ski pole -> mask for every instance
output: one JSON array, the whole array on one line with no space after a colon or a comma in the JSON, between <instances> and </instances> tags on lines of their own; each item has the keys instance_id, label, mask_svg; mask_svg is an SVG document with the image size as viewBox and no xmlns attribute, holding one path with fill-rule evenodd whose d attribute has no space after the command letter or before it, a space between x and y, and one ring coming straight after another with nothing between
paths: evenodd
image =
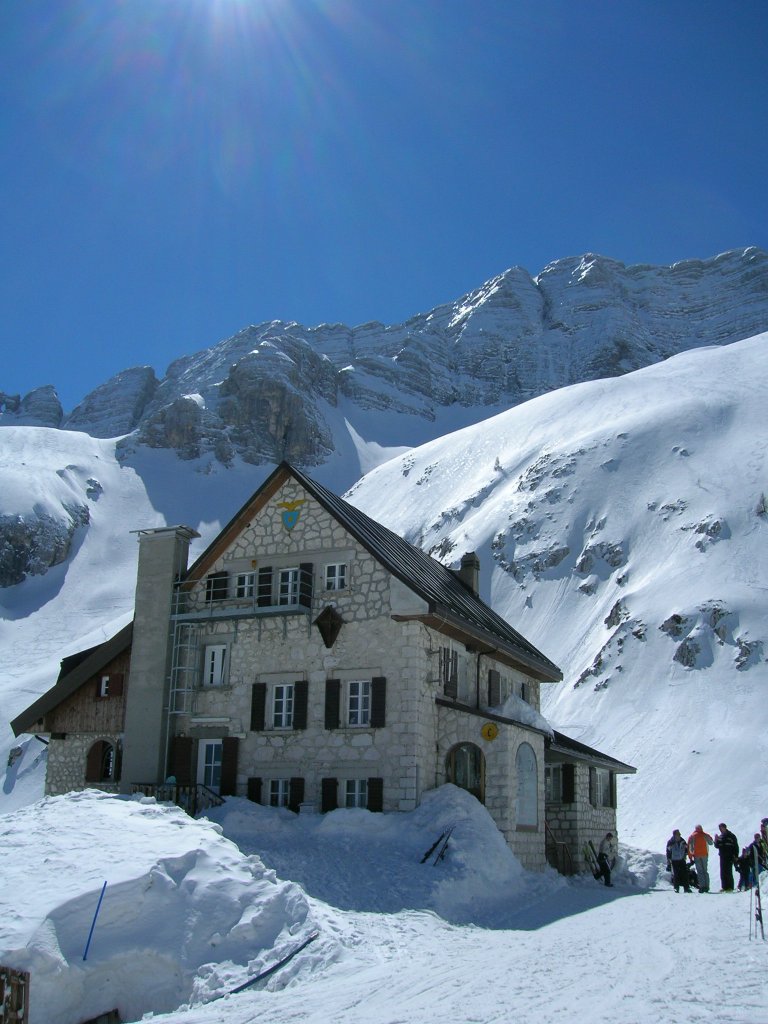
<instances>
[{"instance_id":1,"label":"ski pole","mask_svg":"<svg viewBox=\"0 0 768 1024\"><path fill-rule=\"evenodd\" d=\"M97 918L102 902L107 884L107 881L105 881L102 888L93 919L85 948L83 955L83 961L86 961Z\"/></svg>"}]
</instances>

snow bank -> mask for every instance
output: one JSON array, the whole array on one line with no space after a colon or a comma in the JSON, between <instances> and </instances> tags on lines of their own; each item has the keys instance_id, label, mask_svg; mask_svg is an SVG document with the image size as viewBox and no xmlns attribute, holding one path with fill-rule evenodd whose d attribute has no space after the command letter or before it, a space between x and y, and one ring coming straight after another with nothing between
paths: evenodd
<instances>
[{"instance_id":1,"label":"snow bank","mask_svg":"<svg viewBox=\"0 0 768 1024\"><path fill-rule=\"evenodd\" d=\"M306 896L296 884L280 881L256 856L244 856L209 820L194 821L178 808L87 791L48 799L0 818L0 847L3 851L3 904L0 919L0 963L32 972L30 1024L73 1024L117 1007L123 1020L133 1020L148 1011L164 1012L191 1001L205 1001L228 992L292 950L313 931L314 923ZM104 881L107 885L86 960L87 939ZM326 939L325 960L335 954Z\"/></svg>"}]
</instances>

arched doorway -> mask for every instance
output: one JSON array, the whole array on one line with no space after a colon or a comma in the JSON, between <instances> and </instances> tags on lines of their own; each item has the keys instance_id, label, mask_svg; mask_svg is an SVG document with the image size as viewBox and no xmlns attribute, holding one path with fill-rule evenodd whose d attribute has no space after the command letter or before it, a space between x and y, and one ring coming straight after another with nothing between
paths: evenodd
<instances>
[{"instance_id":1,"label":"arched doorway","mask_svg":"<svg viewBox=\"0 0 768 1024\"><path fill-rule=\"evenodd\" d=\"M524 742L519 745L516 756L517 795L516 806L516 823L518 827L529 828L534 828L538 826L538 775L536 754L530 744Z\"/></svg>"},{"instance_id":2,"label":"arched doorway","mask_svg":"<svg viewBox=\"0 0 768 1024\"><path fill-rule=\"evenodd\" d=\"M95 783L113 783L119 780L118 762L116 749L112 744L104 740L100 740L93 744L88 752L86 762L86 772L85 781Z\"/></svg>"},{"instance_id":3,"label":"arched doorway","mask_svg":"<svg viewBox=\"0 0 768 1024\"><path fill-rule=\"evenodd\" d=\"M475 745L471 743L461 743L452 748L447 757L446 769L448 781L459 787L464 789L473 794L480 802L484 804L485 774L485 760L482 751Z\"/></svg>"}]
</instances>

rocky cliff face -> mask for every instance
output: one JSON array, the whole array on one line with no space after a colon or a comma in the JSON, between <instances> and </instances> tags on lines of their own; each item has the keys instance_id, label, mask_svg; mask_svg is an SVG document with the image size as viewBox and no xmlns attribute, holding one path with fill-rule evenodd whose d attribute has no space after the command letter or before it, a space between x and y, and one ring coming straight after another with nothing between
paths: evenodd
<instances>
[{"instance_id":1,"label":"rocky cliff face","mask_svg":"<svg viewBox=\"0 0 768 1024\"><path fill-rule=\"evenodd\" d=\"M88 395L66 418L51 387L39 389L24 398L0 395L0 423L32 423L81 430L99 438L130 434L126 448L141 444L174 449L182 459L210 455L226 465L236 453L255 465L287 458L307 467L325 462L337 446L328 412L342 405L351 420L357 410L387 410L432 422L439 409L456 405L475 410L480 421L491 407L512 406L537 395L581 381L620 375L694 347L724 344L752 336L768 328L768 253L750 247L705 260L689 260L667 267L630 265L592 254L552 262L535 278L519 267L510 269L460 299L392 327L373 322L359 326L327 325L311 328L281 320L250 327L212 347L173 362L160 382L148 366L123 371Z\"/></svg>"}]
</instances>

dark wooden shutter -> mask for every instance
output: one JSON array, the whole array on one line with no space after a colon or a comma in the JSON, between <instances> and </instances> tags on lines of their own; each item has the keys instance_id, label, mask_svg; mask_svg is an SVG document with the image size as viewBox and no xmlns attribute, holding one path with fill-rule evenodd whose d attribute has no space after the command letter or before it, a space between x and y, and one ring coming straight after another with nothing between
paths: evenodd
<instances>
[{"instance_id":1,"label":"dark wooden shutter","mask_svg":"<svg viewBox=\"0 0 768 1024\"><path fill-rule=\"evenodd\" d=\"M371 682L371 700L370 727L384 727L386 723L386 677L374 677Z\"/></svg>"},{"instance_id":2,"label":"dark wooden shutter","mask_svg":"<svg viewBox=\"0 0 768 1024\"><path fill-rule=\"evenodd\" d=\"M609 774L609 793L610 805L613 809L617 807L616 780L616 773L611 771Z\"/></svg>"},{"instance_id":3,"label":"dark wooden shutter","mask_svg":"<svg viewBox=\"0 0 768 1024\"><path fill-rule=\"evenodd\" d=\"M562 802L566 804L572 804L575 800L575 765L571 763L564 763L561 768L562 774Z\"/></svg>"},{"instance_id":4,"label":"dark wooden shutter","mask_svg":"<svg viewBox=\"0 0 768 1024\"><path fill-rule=\"evenodd\" d=\"M498 706L501 702L501 680L499 671L494 669L488 669L488 702L489 706Z\"/></svg>"},{"instance_id":5,"label":"dark wooden shutter","mask_svg":"<svg viewBox=\"0 0 768 1024\"><path fill-rule=\"evenodd\" d=\"M289 787L289 795L288 808L298 814L300 808L300 804L304 801L304 793L305 787L304 778L300 777L291 777Z\"/></svg>"},{"instance_id":6,"label":"dark wooden shutter","mask_svg":"<svg viewBox=\"0 0 768 1024\"><path fill-rule=\"evenodd\" d=\"M253 683L252 688L251 715L250 726L250 731L263 731L265 727L266 705L266 694L267 688L266 683Z\"/></svg>"},{"instance_id":7,"label":"dark wooden shutter","mask_svg":"<svg viewBox=\"0 0 768 1024\"><path fill-rule=\"evenodd\" d=\"M591 805L596 806L597 793L596 774L596 769L593 767L589 767L589 800Z\"/></svg>"},{"instance_id":8,"label":"dark wooden shutter","mask_svg":"<svg viewBox=\"0 0 768 1024\"><path fill-rule=\"evenodd\" d=\"M529 702L529 686L525 683L521 683L521 699L526 702Z\"/></svg>"},{"instance_id":9,"label":"dark wooden shutter","mask_svg":"<svg viewBox=\"0 0 768 1024\"><path fill-rule=\"evenodd\" d=\"M441 651L444 695L452 699L457 699L458 693L458 665L457 652L453 652L447 647L443 647Z\"/></svg>"},{"instance_id":10,"label":"dark wooden shutter","mask_svg":"<svg viewBox=\"0 0 768 1024\"><path fill-rule=\"evenodd\" d=\"M340 719L341 681L338 679L327 679L325 690L325 729L339 729Z\"/></svg>"},{"instance_id":11,"label":"dark wooden shutter","mask_svg":"<svg viewBox=\"0 0 768 1024\"><path fill-rule=\"evenodd\" d=\"M258 570L257 595L257 606L270 606L273 604L272 591L273 571L273 567L260 567Z\"/></svg>"},{"instance_id":12,"label":"dark wooden shutter","mask_svg":"<svg viewBox=\"0 0 768 1024\"><path fill-rule=\"evenodd\" d=\"M95 685L95 691L94 695L96 700L103 699L101 690L103 677L99 676L96 680Z\"/></svg>"},{"instance_id":13,"label":"dark wooden shutter","mask_svg":"<svg viewBox=\"0 0 768 1024\"><path fill-rule=\"evenodd\" d=\"M338 801L337 797L338 791L338 783L336 778L323 778L321 781L321 811L324 813L334 810L338 807Z\"/></svg>"},{"instance_id":14,"label":"dark wooden shutter","mask_svg":"<svg viewBox=\"0 0 768 1024\"><path fill-rule=\"evenodd\" d=\"M173 737L171 749L170 768L169 774L174 776L179 785L190 785L194 780L193 764L194 748L194 742L192 737Z\"/></svg>"},{"instance_id":15,"label":"dark wooden shutter","mask_svg":"<svg viewBox=\"0 0 768 1024\"><path fill-rule=\"evenodd\" d=\"M304 680L298 680L294 684L293 723L293 728L298 730L307 728L308 688L308 683Z\"/></svg>"},{"instance_id":16,"label":"dark wooden shutter","mask_svg":"<svg viewBox=\"0 0 768 1024\"><path fill-rule=\"evenodd\" d=\"M111 673L109 679L108 690L109 696L121 696L124 691L124 673Z\"/></svg>"},{"instance_id":17,"label":"dark wooden shutter","mask_svg":"<svg viewBox=\"0 0 768 1024\"><path fill-rule=\"evenodd\" d=\"M261 803L262 781L262 777L249 777L247 781L247 799L256 803Z\"/></svg>"},{"instance_id":18,"label":"dark wooden shutter","mask_svg":"<svg viewBox=\"0 0 768 1024\"><path fill-rule=\"evenodd\" d=\"M239 741L237 737L224 737L222 741L222 757L220 791L221 796L232 796L236 794L238 747Z\"/></svg>"},{"instance_id":19,"label":"dark wooden shutter","mask_svg":"<svg viewBox=\"0 0 768 1024\"><path fill-rule=\"evenodd\" d=\"M383 778L377 777L367 779L367 786L368 800L367 807L369 811L376 812L383 812Z\"/></svg>"},{"instance_id":20,"label":"dark wooden shutter","mask_svg":"<svg viewBox=\"0 0 768 1024\"><path fill-rule=\"evenodd\" d=\"M313 563L301 563L299 569L299 604L304 607L311 607L313 590Z\"/></svg>"},{"instance_id":21,"label":"dark wooden shutter","mask_svg":"<svg viewBox=\"0 0 768 1024\"><path fill-rule=\"evenodd\" d=\"M100 782L103 753L105 745L104 741L98 741L92 745L87 755L85 779L86 782Z\"/></svg>"}]
</instances>

